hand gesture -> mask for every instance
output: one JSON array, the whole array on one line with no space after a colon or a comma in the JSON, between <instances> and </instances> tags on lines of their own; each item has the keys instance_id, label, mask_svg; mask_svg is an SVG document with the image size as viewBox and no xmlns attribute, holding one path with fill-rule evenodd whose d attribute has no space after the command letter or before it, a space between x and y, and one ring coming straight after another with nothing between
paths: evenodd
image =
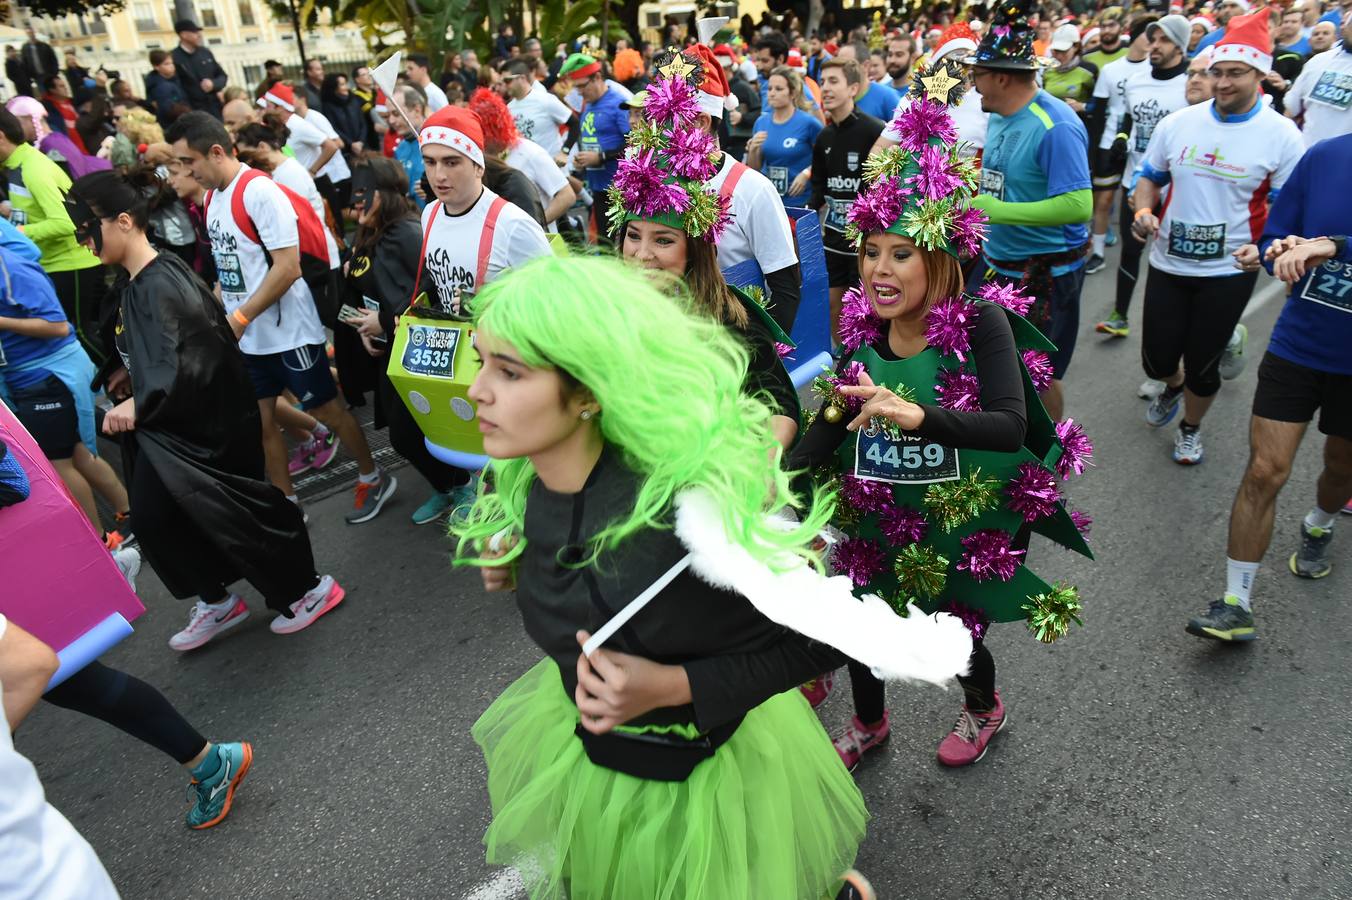
<instances>
[{"instance_id":1,"label":"hand gesture","mask_svg":"<svg viewBox=\"0 0 1352 900\"><path fill-rule=\"evenodd\" d=\"M755 150L759 150L764 144L768 136L768 132L764 131L757 131L748 141L746 147L748 151Z\"/></svg>"},{"instance_id":2,"label":"hand gesture","mask_svg":"<svg viewBox=\"0 0 1352 900\"><path fill-rule=\"evenodd\" d=\"M1233 252L1236 267L1245 272L1257 271L1260 265L1260 257L1257 246L1252 243L1246 243Z\"/></svg>"},{"instance_id":3,"label":"hand gesture","mask_svg":"<svg viewBox=\"0 0 1352 900\"><path fill-rule=\"evenodd\" d=\"M515 590L515 576L513 564L493 566L484 566L480 568L485 590L489 592L498 592ZM495 535L480 555L486 559L496 559L508 553L517 541L511 536L500 539Z\"/></svg>"},{"instance_id":4,"label":"hand gesture","mask_svg":"<svg viewBox=\"0 0 1352 900\"><path fill-rule=\"evenodd\" d=\"M128 398L115 406L106 413L103 424L103 432L110 435L129 432L135 429L135 398Z\"/></svg>"},{"instance_id":5,"label":"hand gesture","mask_svg":"<svg viewBox=\"0 0 1352 900\"><path fill-rule=\"evenodd\" d=\"M837 390L846 396L864 399L864 404L858 416L846 426L848 431L855 431L864 426L875 416L880 416L889 420L905 431L912 431L918 428L924 419L924 410L919 405L901 398L885 387L874 385L867 372L860 372L859 386L842 386Z\"/></svg>"},{"instance_id":6,"label":"hand gesture","mask_svg":"<svg viewBox=\"0 0 1352 900\"><path fill-rule=\"evenodd\" d=\"M1133 236L1141 243L1158 234L1161 221L1151 212L1141 212L1134 218L1131 228Z\"/></svg>"},{"instance_id":7,"label":"hand gesture","mask_svg":"<svg viewBox=\"0 0 1352 900\"><path fill-rule=\"evenodd\" d=\"M1264 257L1266 261L1271 262L1275 261L1279 256L1291 249L1299 245L1308 242L1306 238L1296 235L1288 235L1287 237L1274 240L1268 247Z\"/></svg>"},{"instance_id":8,"label":"hand gesture","mask_svg":"<svg viewBox=\"0 0 1352 900\"><path fill-rule=\"evenodd\" d=\"M1318 266L1333 257L1336 250L1334 243L1326 238L1312 241L1304 241L1288 249L1277 257L1273 265L1274 275L1284 282L1291 284L1301 279L1309 270Z\"/></svg>"},{"instance_id":9,"label":"hand gesture","mask_svg":"<svg viewBox=\"0 0 1352 900\"><path fill-rule=\"evenodd\" d=\"M691 703L688 678L683 667L665 665L617 651L598 648L589 658L580 652L577 663L577 685L575 696L583 728L594 734L603 734L654 709ZM578 631L576 638L580 647L591 637L586 631Z\"/></svg>"}]
</instances>

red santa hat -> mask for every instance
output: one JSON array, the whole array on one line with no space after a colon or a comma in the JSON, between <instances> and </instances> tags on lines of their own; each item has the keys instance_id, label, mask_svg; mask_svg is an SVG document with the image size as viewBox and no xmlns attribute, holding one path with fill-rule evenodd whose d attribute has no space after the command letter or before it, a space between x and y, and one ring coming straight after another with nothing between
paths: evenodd
<instances>
[{"instance_id":1,"label":"red santa hat","mask_svg":"<svg viewBox=\"0 0 1352 900\"><path fill-rule=\"evenodd\" d=\"M454 106L447 106L429 116L425 121L419 135L420 147L432 144L445 146L461 153L481 167L485 166L483 130L478 117L470 110Z\"/></svg>"},{"instance_id":2,"label":"red santa hat","mask_svg":"<svg viewBox=\"0 0 1352 900\"><path fill-rule=\"evenodd\" d=\"M791 68L796 69L804 69L805 65L801 51L796 48L790 48L786 58L786 65Z\"/></svg>"},{"instance_id":3,"label":"red santa hat","mask_svg":"<svg viewBox=\"0 0 1352 900\"><path fill-rule=\"evenodd\" d=\"M935 62L956 51L961 51L964 56L969 53L974 53L978 47L979 39L967 22L954 22L941 35L937 45L931 55L931 62Z\"/></svg>"},{"instance_id":4,"label":"red santa hat","mask_svg":"<svg viewBox=\"0 0 1352 900\"><path fill-rule=\"evenodd\" d=\"M295 97L293 89L284 82L277 82L268 89L260 100L260 105L265 105L268 101L290 112L295 112Z\"/></svg>"},{"instance_id":5,"label":"red santa hat","mask_svg":"<svg viewBox=\"0 0 1352 900\"><path fill-rule=\"evenodd\" d=\"M732 66L736 60L735 54L732 48L728 44L724 43L713 46L713 54L717 61L723 66Z\"/></svg>"},{"instance_id":6,"label":"red santa hat","mask_svg":"<svg viewBox=\"0 0 1352 900\"><path fill-rule=\"evenodd\" d=\"M701 111L713 117L722 118L725 110L735 109L738 104L736 97L732 94L724 69L713 52L706 44L697 44L685 51L687 56L696 56L702 67L702 80L698 87L698 98Z\"/></svg>"},{"instance_id":7,"label":"red santa hat","mask_svg":"<svg viewBox=\"0 0 1352 900\"><path fill-rule=\"evenodd\" d=\"M1265 7L1252 14L1232 17L1227 24L1224 36L1212 46L1213 51L1210 67L1225 62L1241 62L1251 66L1263 74L1270 72L1273 64L1273 46L1269 28L1270 7Z\"/></svg>"}]
</instances>

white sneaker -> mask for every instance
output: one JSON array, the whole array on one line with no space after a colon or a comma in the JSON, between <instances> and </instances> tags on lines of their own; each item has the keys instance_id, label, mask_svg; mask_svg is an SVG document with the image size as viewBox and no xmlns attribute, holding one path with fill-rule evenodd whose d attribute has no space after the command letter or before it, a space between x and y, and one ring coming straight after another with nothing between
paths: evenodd
<instances>
[{"instance_id":1,"label":"white sneaker","mask_svg":"<svg viewBox=\"0 0 1352 900\"><path fill-rule=\"evenodd\" d=\"M1195 429L1187 431L1180 427L1175 437L1175 445L1173 453L1173 460L1180 465L1197 465L1203 461L1204 455L1200 429Z\"/></svg>"},{"instance_id":2,"label":"white sneaker","mask_svg":"<svg viewBox=\"0 0 1352 900\"><path fill-rule=\"evenodd\" d=\"M1161 394L1165 388L1165 383L1154 379L1147 379L1142 383L1138 389L1138 396L1142 399L1153 400Z\"/></svg>"},{"instance_id":3,"label":"white sneaker","mask_svg":"<svg viewBox=\"0 0 1352 900\"><path fill-rule=\"evenodd\" d=\"M124 545L111 552L111 556L134 593L136 590L136 580L142 565L142 556L136 547Z\"/></svg>"},{"instance_id":4,"label":"white sneaker","mask_svg":"<svg viewBox=\"0 0 1352 900\"><path fill-rule=\"evenodd\" d=\"M186 651L200 647L243 622L249 615L248 607L238 595L232 594L227 598L233 602L226 612L221 612L199 600L191 611L189 623L183 630L171 637L169 645L173 650Z\"/></svg>"},{"instance_id":5,"label":"white sneaker","mask_svg":"<svg viewBox=\"0 0 1352 900\"><path fill-rule=\"evenodd\" d=\"M330 575L324 575L317 586L290 606L291 616L279 615L272 621L270 627L273 632L279 634L288 634L303 630L324 614L336 607L345 597L345 591Z\"/></svg>"},{"instance_id":6,"label":"white sneaker","mask_svg":"<svg viewBox=\"0 0 1352 900\"><path fill-rule=\"evenodd\" d=\"M1228 341L1218 365L1219 372L1223 380L1234 380L1242 374L1246 365L1246 353L1248 338L1248 331L1246 326L1241 323L1236 325Z\"/></svg>"}]
</instances>

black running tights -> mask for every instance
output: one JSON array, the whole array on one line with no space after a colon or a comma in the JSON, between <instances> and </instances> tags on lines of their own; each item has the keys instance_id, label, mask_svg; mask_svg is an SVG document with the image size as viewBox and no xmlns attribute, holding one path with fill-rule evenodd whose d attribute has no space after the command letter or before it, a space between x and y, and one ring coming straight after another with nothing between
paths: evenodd
<instances>
[{"instance_id":1,"label":"black running tights","mask_svg":"<svg viewBox=\"0 0 1352 900\"><path fill-rule=\"evenodd\" d=\"M206 747L207 741L157 689L135 677L95 661L46 693L43 698L58 706L100 719L167 754L180 764L187 764Z\"/></svg>"},{"instance_id":2,"label":"black running tights","mask_svg":"<svg viewBox=\"0 0 1352 900\"><path fill-rule=\"evenodd\" d=\"M1256 271L1213 277L1181 276L1148 266L1142 336L1142 367L1149 378L1164 381L1175 375L1181 361L1184 367L1185 385L1196 397L1211 397L1221 388L1219 363L1233 331L1240 320L1257 280Z\"/></svg>"},{"instance_id":3,"label":"black running tights","mask_svg":"<svg viewBox=\"0 0 1352 900\"><path fill-rule=\"evenodd\" d=\"M1121 317L1126 318L1137 283L1141 258L1147 245L1136 238L1132 231L1134 220L1134 212L1124 193L1119 197L1118 204L1120 208L1119 227L1120 260L1117 274L1115 310Z\"/></svg>"},{"instance_id":4,"label":"black running tights","mask_svg":"<svg viewBox=\"0 0 1352 900\"><path fill-rule=\"evenodd\" d=\"M974 639L969 675L957 678L963 689L968 707L976 712L983 712L994 708L995 676L994 658L985 646L984 639ZM873 675L869 667L851 660L849 668L856 715L864 724L873 724L882 720L885 710L884 683Z\"/></svg>"}]
</instances>

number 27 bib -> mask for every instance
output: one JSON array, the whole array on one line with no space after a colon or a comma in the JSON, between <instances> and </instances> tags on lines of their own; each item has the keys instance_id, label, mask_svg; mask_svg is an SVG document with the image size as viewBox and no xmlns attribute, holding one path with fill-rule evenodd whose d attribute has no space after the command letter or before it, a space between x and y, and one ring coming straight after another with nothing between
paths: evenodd
<instances>
[{"instance_id":1,"label":"number 27 bib","mask_svg":"<svg viewBox=\"0 0 1352 900\"><path fill-rule=\"evenodd\" d=\"M925 484L955 480L961 477L958 451L919 437L904 435L894 442L883 430L870 426L859 431L855 450L854 473L856 478L902 484Z\"/></svg>"}]
</instances>

